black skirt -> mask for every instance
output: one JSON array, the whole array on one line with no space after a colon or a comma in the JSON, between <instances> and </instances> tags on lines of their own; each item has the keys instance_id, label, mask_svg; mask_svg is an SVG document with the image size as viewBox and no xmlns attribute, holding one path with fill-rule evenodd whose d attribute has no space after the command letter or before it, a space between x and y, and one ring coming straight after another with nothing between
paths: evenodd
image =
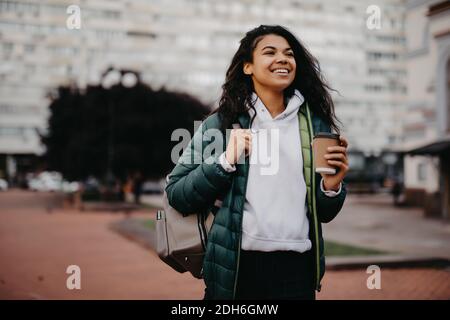
<instances>
[{"instance_id":1,"label":"black skirt","mask_svg":"<svg viewBox=\"0 0 450 320\"><path fill-rule=\"evenodd\" d=\"M314 258L312 250L302 253L291 251L277 251L271 252L251 251L241 250L236 295L236 299L240 300L257 299L282 299L315 300L314 262Z\"/></svg>"}]
</instances>

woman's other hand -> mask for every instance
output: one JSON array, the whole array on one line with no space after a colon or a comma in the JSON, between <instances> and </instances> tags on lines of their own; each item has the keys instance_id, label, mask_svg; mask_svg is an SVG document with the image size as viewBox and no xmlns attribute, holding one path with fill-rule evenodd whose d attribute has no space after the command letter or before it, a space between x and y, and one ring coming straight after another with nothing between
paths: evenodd
<instances>
[{"instance_id":1,"label":"woman's other hand","mask_svg":"<svg viewBox=\"0 0 450 320\"><path fill-rule=\"evenodd\" d=\"M348 142L345 138L341 136L340 139L340 146L335 146L327 148L328 153L324 156L327 160L328 164L339 169L336 174L332 175L328 174L322 174L323 181L325 190L330 191L328 190L338 191L340 185L349 169L349 164L347 156L347 152Z\"/></svg>"}]
</instances>

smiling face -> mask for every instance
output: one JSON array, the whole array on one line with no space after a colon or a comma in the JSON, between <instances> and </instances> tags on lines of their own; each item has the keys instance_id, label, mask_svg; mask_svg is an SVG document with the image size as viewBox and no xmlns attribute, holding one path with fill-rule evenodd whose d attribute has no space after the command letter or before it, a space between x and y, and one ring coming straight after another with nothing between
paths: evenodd
<instances>
[{"instance_id":1,"label":"smiling face","mask_svg":"<svg viewBox=\"0 0 450 320\"><path fill-rule=\"evenodd\" d=\"M270 34L263 37L258 43L253 52L253 62L244 63L244 73L252 76L254 87L256 91L263 90L269 90L282 91L288 87L294 81L296 72L296 62L294 58L294 53L286 39L280 36L272 34Z\"/></svg>"}]
</instances>

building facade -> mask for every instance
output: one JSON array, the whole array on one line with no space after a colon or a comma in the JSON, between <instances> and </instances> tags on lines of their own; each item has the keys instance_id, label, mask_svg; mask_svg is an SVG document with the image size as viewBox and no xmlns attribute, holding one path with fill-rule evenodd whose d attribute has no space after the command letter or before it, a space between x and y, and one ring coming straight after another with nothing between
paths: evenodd
<instances>
[{"instance_id":1,"label":"building facade","mask_svg":"<svg viewBox=\"0 0 450 320\"><path fill-rule=\"evenodd\" d=\"M194 95L212 106L217 105L227 67L245 32L261 24L278 24L288 26L319 60L329 84L339 92L333 94L337 114L343 124L343 133L348 139L352 150L366 156L379 157L383 152L402 142L400 126L406 95L406 80L404 22L405 0L322 0L279 0L275 1L229 0L159 0L155 1L139 0L68 0L8 0L0 2L0 154L5 165L19 159L18 155L42 154L45 148L40 144L38 133L45 134L49 102L46 95L59 85L74 83L82 87L99 82L101 73L111 66L139 71L145 82L156 88L164 86L168 89L185 91Z\"/></svg>"},{"instance_id":2,"label":"building facade","mask_svg":"<svg viewBox=\"0 0 450 320\"><path fill-rule=\"evenodd\" d=\"M449 218L450 122L450 1L408 1L406 17L407 58L408 80L408 94L405 117L404 130L405 142L403 146L406 155L404 160L405 174L406 202L424 206L426 215Z\"/></svg>"}]
</instances>

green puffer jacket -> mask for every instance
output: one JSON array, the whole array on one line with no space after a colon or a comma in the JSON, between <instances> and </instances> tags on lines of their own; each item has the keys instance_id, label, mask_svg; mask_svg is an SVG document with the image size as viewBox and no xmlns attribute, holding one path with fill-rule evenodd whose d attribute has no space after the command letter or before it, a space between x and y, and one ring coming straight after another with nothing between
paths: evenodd
<instances>
[{"instance_id":1,"label":"green puffer jacket","mask_svg":"<svg viewBox=\"0 0 450 320\"><path fill-rule=\"evenodd\" d=\"M203 267L204 280L207 287L208 297L212 299L235 299L241 243L242 218L246 194L246 189L249 169L248 156L243 164L238 164L235 172L227 173L216 160L226 147L225 142L222 150L218 150L211 160L203 159L202 152L212 139L207 130L213 128L220 128L220 119L217 113L204 120L171 173L166 187L166 191L170 206L185 214L203 211L207 208L211 208L216 199L223 198L223 203L220 209L216 212L213 225L209 232L206 252ZM308 217L310 225L310 237L315 258L315 268L316 290L320 291L321 286L320 282L323 277L325 270L324 245L322 235L321 223L330 222L338 213L342 207L346 196L346 191L344 183L340 194L335 197L327 197L320 189L319 184L321 178L320 174L314 173L311 143L314 133L321 132L331 132L330 128L323 120L311 113L305 101L299 109L300 132L304 167L303 171L307 188ZM238 120L242 128L249 128L250 118L248 114L242 114Z\"/></svg>"}]
</instances>

